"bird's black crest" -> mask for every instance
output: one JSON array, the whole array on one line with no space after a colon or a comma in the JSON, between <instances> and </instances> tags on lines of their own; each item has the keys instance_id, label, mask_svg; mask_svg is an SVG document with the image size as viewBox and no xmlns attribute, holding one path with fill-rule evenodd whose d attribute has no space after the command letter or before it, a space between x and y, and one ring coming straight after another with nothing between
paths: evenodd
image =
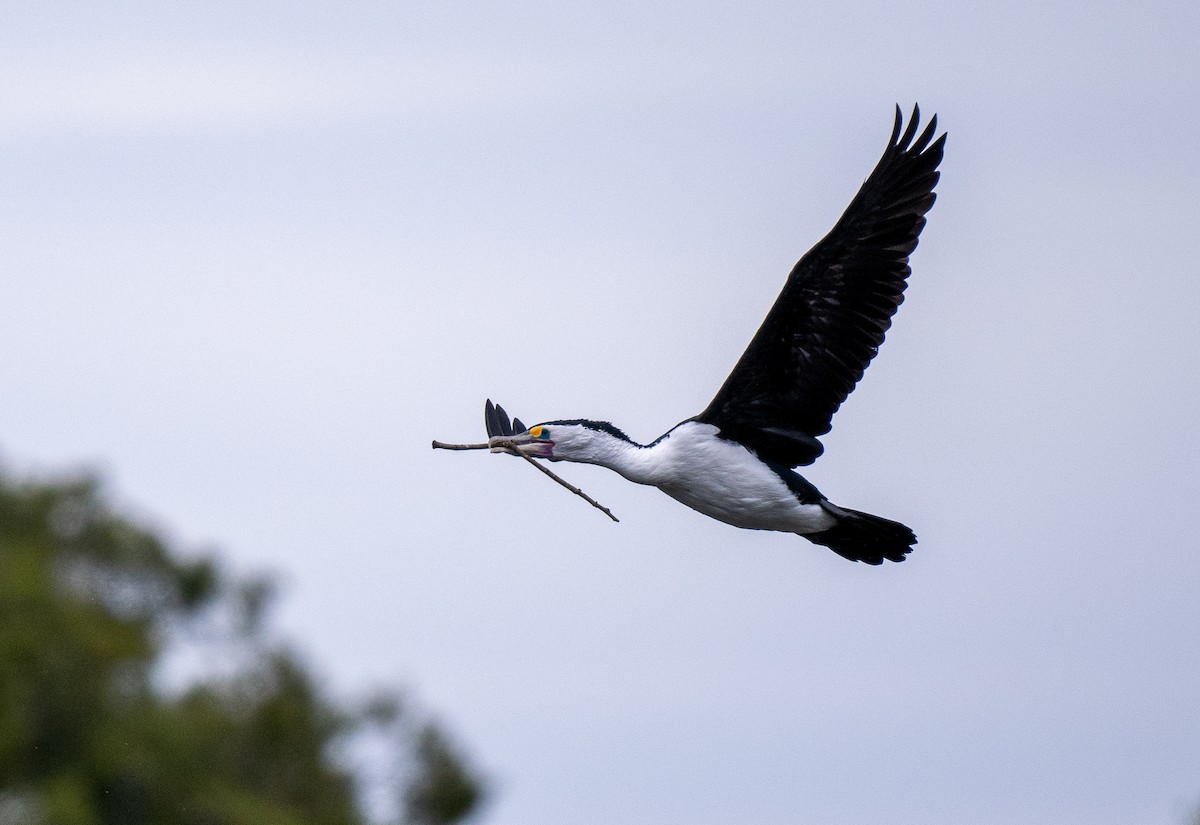
<instances>
[{"instance_id":1,"label":"bird's black crest","mask_svg":"<svg viewBox=\"0 0 1200 825\"><path fill-rule=\"evenodd\" d=\"M635 443L624 432L609 422L584 419L571 419L567 420L558 420L545 422L547 426L560 425L575 425L582 426L589 429L604 432L626 442Z\"/></svg>"}]
</instances>

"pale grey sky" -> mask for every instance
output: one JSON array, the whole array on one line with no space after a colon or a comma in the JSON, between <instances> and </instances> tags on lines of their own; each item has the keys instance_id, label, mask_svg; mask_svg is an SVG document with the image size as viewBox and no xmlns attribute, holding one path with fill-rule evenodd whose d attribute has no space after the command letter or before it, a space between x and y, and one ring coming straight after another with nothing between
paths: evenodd
<instances>
[{"instance_id":1,"label":"pale grey sky","mask_svg":"<svg viewBox=\"0 0 1200 825\"><path fill-rule=\"evenodd\" d=\"M1200 514L1196 502L1200 298L1193 241L1200 212L1200 8L1193 3L641 4L297 4L242 2L169 9L155 3L0 6L0 249L6 284L0 302L0 451L15 468L100 467L118 495L193 546L217 546L240 570L276 569L288 584L278 620L341 690L400 681L446 718L498 782L486 823L936 825L1176 823L1200 796ZM796 537L736 531L595 467L559 467L623 519L618 526L510 458L431 452L429 440L478 440L488 395L527 421L580 416L608 419L647 440L706 405L774 299L791 264L830 228L882 151L895 105L918 102L950 132L938 201L914 258L909 295L877 360L836 418L824 457L805 474L837 502L911 523L922 541L904 565L854 566Z\"/></svg>"}]
</instances>

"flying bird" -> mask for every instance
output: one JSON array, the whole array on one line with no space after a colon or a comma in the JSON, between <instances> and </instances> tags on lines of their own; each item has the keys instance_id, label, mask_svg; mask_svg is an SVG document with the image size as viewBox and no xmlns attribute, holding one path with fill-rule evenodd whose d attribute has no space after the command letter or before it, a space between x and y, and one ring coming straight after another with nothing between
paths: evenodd
<instances>
[{"instance_id":1,"label":"flying bird","mask_svg":"<svg viewBox=\"0 0 1200 825\"><path fill-rule=\"evenodd\" d=\"M824 450L818 438L831 430L831 418L856 385L881 345L902 298L910 271L909 260L934 200L946 135L936 138L936 114L918 136L919 108L915 107L906 129L898 106L893 131L882 157L831 232L798 261L756 334L707 408L680 423L649 444L638 444L609 422L584 419L551 420L527 427L487 400L484 418L493 452L519 451L534 458L602 465L637 483L653 486L700 513L740 528L795 533L848 559L875 565L903 561L917 541L912 529L898 522L833 504L793 468L812 464Z\"/></svg>"}]
</instances>

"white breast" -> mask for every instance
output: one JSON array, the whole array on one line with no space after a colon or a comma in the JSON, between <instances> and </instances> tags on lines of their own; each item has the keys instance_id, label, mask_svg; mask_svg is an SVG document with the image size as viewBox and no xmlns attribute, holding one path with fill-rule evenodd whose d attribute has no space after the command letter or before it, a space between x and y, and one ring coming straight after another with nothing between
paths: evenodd
<instances>
[{"instance_id":1,"label":"white breast","mask_svg":"<svg viewBox=\"0 0 1200 825\"><path fill-rule=\"evenodd\" d=\"M658 442L639 451L642 472L626 475L632 480L653 485L682 503L708 516L740 528L809 533L826 529L835 525L835 519L817 504L801 504L782 479L745 447L718 437L716 426L686 421Z\"/></svg>"}]
</instances>

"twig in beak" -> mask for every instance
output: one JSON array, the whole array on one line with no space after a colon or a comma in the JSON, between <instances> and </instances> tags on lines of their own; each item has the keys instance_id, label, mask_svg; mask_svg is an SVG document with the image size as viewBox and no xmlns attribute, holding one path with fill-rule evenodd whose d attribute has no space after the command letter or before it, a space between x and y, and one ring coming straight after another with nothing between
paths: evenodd
<instances>
[{"instance_id":1,"label":"twig in beak","mask_svg":"<svg viewBox=\"0 0 1200 825\"><path fill-rule=\"evenodd\" d=\"M463 450L471 450L490 449L494 447L501 447L511 454L519 456L546 475L602 512L615 522L619 522L618 518L606 507L602 505L578 488L563 479L525 453L520 451L510 439L492 438L491 443L479 444L449 444L433 440L432 449Z\"/></svg>"},{"instance_id":2,"label":"twig in beak","mask_svg":"<svg viewBox=\"0 0 1200 825\"><path fill-rule=\"evenodd\" d=\"M581 497L593 506L600 510L616 523L620 521L607 507L602 505L578 488L563 479L526 454L510 446L509 451L524 459L537 469L573 493Z\"/></svg>"},{"instance_id":3,"label":"twig in beak","mask_svg":"<svg viewBox=\"0 0 1200 825\"><path fill-rule=\"evenodd\" d=\"M473 450L490 449L490 444L450 444L434 440L432 443L432 449L461 450Z\"/></svg>"}]
</instances>

